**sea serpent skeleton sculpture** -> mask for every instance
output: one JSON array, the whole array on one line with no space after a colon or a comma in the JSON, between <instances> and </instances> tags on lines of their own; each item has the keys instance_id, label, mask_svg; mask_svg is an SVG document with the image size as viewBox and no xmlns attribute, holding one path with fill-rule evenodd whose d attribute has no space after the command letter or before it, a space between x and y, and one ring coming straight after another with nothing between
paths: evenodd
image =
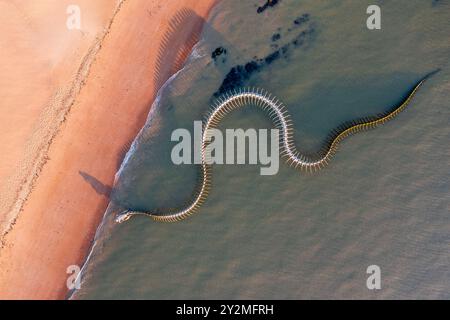
<instances>
[{"instance_id":1,"label":"sea serpent skeleton sculpture","mask_svg":"<svg viewBox=\"0 0 450 320\"><path fill-rule=\"evenodd\" d=\"M206 199L211 187L212 169L205 152L211 140L211 129L216 128L222 119L229 113L236 109L246 106L253 105L266 112L279 132L280 153L288 164L303 171L316 171L327 165L337 149L339 143L346 137L357 132L374 128L396 117L400 112L406 108L418 90L429 77L438 70L423 77L412 89L401 103L390 110L372 117L368 117L347 122L331 132L318 157L310 157L302 154L296 149L293 139L293 129L290 117L286 108L278 99L262 89L247 88L234 91L217 100L207 115L203 124L202 143L201 147L202 157L199 188L193 200L184 208L171 213L161 214L139 211L125 210L116 217L116 222L121 223L136 215L144 215L161 222L174 222L182 220L197 212Z\"/></svg>"}]
</instances>

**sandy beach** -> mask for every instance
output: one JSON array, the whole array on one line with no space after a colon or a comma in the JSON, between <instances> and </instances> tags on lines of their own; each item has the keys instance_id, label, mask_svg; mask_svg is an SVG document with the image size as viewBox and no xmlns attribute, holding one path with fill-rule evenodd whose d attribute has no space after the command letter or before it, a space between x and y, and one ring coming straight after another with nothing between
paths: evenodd
<instances>
[{"instance_id":1,"label":"sandy beach","mask_svg":"<svg viewBox=\"0 0 450 320\"><path fill-rule=\"evenodd\" d=\"M122 1L100 0L95 1L81 0L73 1L48 0L25 3L18 1L0 2L0 27L2 47L0 54L0 91L2 98L0 105L0 142L3 150L0 162L0 234L1 238L0 261L0 299L60 299L66 296L67 267L71 265L82 265L106 208L116 172L131 142L143 125L158 89L171 75L179 69L195 41L215 0L144 0ZM66 9L69 4L77 4L81 10L81 30L71 30L66 27L67 14Z\"/></svg>"}]
</instances>

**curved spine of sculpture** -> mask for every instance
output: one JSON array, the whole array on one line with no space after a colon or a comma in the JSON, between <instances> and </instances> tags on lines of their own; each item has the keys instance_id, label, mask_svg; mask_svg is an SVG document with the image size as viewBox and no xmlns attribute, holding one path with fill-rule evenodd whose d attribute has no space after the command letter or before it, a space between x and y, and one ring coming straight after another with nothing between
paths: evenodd
<instances>
[{"instance_id":1,"label":"curved spine of sculpture","mask_svg":"<svg viewBox=\"0 0 450 320\"><path fill-rule=\"evenodd\" d=\"M436 71L427 75L416 84L400 104L383 113L373 116L347 122L331 132L321 152L315 157L304 155L296 149L293 139L293 128L291 119L285 106L275 97L266 91L261 89L249 88L241 89L225 95L217 100L207 115L203 123L203 129L201 151L201 163L199 188L195 196L187 206L174 212L159 214L142 211L125 210L117 216L116 222L123 222L135 215L144 215L152 218L157 221L166 222L174 222L182 220L195 213L205 201L211 188L211 179L212 175L210 161L208 161L206 152L208 145L211 141L211 129L216 128L222 119L229 113L236 109L252 105L266 112L279 132L280 153L288 164L301 170L311 172L321 169L329 163L339 144L344 138L355 133L377 127L392 119L405 109L421 86Z\"/></svg>"}]
</instances>

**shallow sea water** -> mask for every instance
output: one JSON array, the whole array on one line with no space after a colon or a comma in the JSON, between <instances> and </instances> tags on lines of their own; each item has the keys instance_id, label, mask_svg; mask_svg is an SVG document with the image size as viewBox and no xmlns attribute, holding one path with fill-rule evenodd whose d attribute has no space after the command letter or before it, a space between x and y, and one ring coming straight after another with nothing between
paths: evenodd
<instances>
[{"instance_id":1,"label":"shallow sea water","mask_svg":"<svg viewBox=\"0 0 450 320\"><path fill-rule=\"evenodd\" d=\"M450 1L308 1L284 0L260 14L255 9L265 1L225 1L215 8L206 24L201 39L184 68L165 85L153 106L146 125L139 134L121 169L108 211L83 274L82 288L73 294L74 299L206 299L289 299L326 298L373 299L450 298L450 190L449 159L450 117L448 93L450 89ZM379 128L345 139L329 167L314 174L303 174L280 162L279 174L272 176L259 176L259 165L214 165L212 192L199 212L187 220L173 224L158 223L139 216L119 226L111 222L120 208L150 209L178 206L190 198L196 183L197 167L189 165L174 166L169 157L175 143L170 141L170 133L177 128L192 129L194 120L201 120L226 76L234 66L246 64L255 60L260 68L238 84L264 88L286 103L294 122L296 144L302 151L315 151L330 131L344 121L381 112L396 104L423 75L438 68L443 69L424 84L409 107L394 120ZM220 128L270 128L271 124L263 114L249 108L234 112L221 123ZM366 6L377 3L382 8L382 30L369 31L366 27ZM374 264L381 268L381 290L367 290L367 267ZM266 58L287 44L287 52L272 61ZM228 52L213 60L210 53L221 45ZM293 20L309 14L306 22L295 24ZM272 37L278 33L281 38L273 42Z\"/></svg>"}]
</instances>

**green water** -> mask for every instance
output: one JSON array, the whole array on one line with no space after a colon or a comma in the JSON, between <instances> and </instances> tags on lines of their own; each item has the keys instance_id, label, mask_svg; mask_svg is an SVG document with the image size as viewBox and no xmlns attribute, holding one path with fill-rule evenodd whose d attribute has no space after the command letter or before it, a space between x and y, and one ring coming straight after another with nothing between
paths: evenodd
<instances>
[{"instance_id":1,"label":"green water","mask_svg":"<svg viewBox=\"0 0 450 320\"><path fill-rule=\"evenodd\" d=\"M384 298L450 298L450 251L449 140L450 40L450 1L284 1L258 15L255 5L262 1L224 1L215 8L206 24L201 40L184 69L165 86L119 175L113 198L83 278L82 288L73 294L76 299L112 298L143 299L263 298L284 299L325 298L375 299ZM196 179L196 167L188 165L175 166L171 163L170 152L175 143L170 141L170 134L176 127L192 130L193 120L200 120L212 101L212 97L232 67L267 56L292 40L304 30L313 30L299 47L291 45L287 55L263 67L245 80L245 85L266 88L287 105L294 122L296 144L303 151L315 151L332 128L344 121L381 112L393 105L424 75L437 68L443 69L422 87L410 106L393 121L375 130L353 136L343 142L329 167L313 175L304 175L282 163L276 176L259 176L259 166L243 165L214 165L212 191L201 211L189 219L175 224L162 224L140 216L120 225L113 224L114 214L121 208L147 209L177 207L190 198ZM252 109L242 109L224 119L219 128L268 128L272 125L266 117ZM366 28L366 7L371 4L379 4L382 11L382 29L371 31ZM366 268L373 263L381 267L382 290L371 291L366 288ZM227 48L227 54L213 61L210 53L219 46ZM306 12L310 21L297 27L292 22ZM278 32L281 38L275 42L270 38Z\"/></svg>"}]
</instances>

